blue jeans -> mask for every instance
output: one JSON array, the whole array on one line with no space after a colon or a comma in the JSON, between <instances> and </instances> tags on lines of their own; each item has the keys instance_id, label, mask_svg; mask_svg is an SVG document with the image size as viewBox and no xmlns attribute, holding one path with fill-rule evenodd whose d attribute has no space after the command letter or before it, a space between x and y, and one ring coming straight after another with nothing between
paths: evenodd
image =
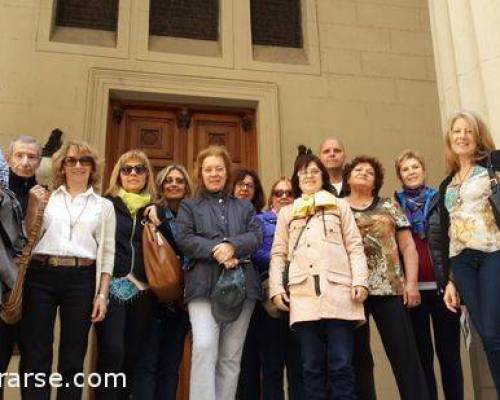
<instances>
[{"instance_id":1,"label":"blue jeans","mask_svg":"<svg viewBox=\"0 0 500 400\"><path fill-rule=\"evenodd\" d=\"M470 249L466 249L458 255L451 258L451 266L460 295L468 310L473 324L482 340L489 365L490 371L494 381L497 393L500 393L500 300L499 296L500 286L500 251L488 253Z\"/></svg>"},{"instance_id":2,"label":"blue jeans","mask_svg":"<svg viewBox=\"0 0 500 400\"><path fill-rule=\"evenodd\" d=\"M324 400L328 398L332 400L347 400L356 399L354 384L355 379L353 366L354 338L354 323L350 321L331 319L323 319L325 320L301 322L295 323L293 327L300 342L305 396L309 400ZM328 396L327 381L330 381L329 394Z\"/></svg>"},{"instance_id":3,"label":"blue jeans","mask_svg":"<svg viewBox=\"0 0 500 400\"><path fill-rule=\"evenodd\" d=\"M187 311L163 304L157 304L154 318L144 339L139 358L136 365L134 378L136 382L133 386L133 399L152 400L158 399L167 400L175 400L179 375L179 367L182 357L185 337L189 326L189 320Z\"/></svg>"}]
</instances>

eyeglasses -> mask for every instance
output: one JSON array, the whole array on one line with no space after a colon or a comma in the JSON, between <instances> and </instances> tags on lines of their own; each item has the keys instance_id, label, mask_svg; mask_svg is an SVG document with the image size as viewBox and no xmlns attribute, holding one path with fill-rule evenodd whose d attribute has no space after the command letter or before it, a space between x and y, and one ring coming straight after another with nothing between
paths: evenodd
<instances>
[{"instance_id":1,"label":"eyeglasses","mask_svg":"<svg viewBox=\"0 0 500 400\"><path fill-rule=\"evenodd\" d=\"M174 182L179 185L181 185L185 184L185 179L180 177L173 178L171 177L167 177L166 179L165 177L164 183L169 184L173 184Z\"/></svg>"},{"instance_id":2,"label":"eyeglasses","mask_svg":"<svg viewBox=\"0 0 500 400\"><path fill-rule=\"evenodd\" d=\"M71 167L75 167L78 162L81 166L85 167L94 166L95 162L93 158L90 156L85 156L78 158L70 156L64 158L64 166Z\"/></svg>"},{"instance_id":3,"label":"eyeglasses","mask_svg":"<svg viewBox=\"0 0 500 400\"><path fill-rule=\"evenodd\" d=\"M298 171L297 175L300 177L304 177L308 175L313 176L317 176L321 175L321 170L317 169L309 169L311 170L306 170Z\"/></svg>"},{"instance_id":4,"label":"eyeglasses","mask_svg":"<svg viewBox=\"0 0 500 400\"><path fill-rule=\"evenodd\" d=\"M132 174L133 171L135 171L135 174L140 175L144 175L147 171L147 169L145 165L140 164L132 166L130 165L125 165L120 168L120 171L122 174L127 176Z\"/></svg>"},{"instance_id":5,"label":"eyeglasses","mask_svg":"<svg viewBox=\"0 0 500 400\"><path fill-rule=\"evenodd\" d=\"M280 198L284 196L287 197L292 197L292 191L290 190L285 190L277 189L279 190L274 190L273 193L274 196Z\"/></svg>"},{"instance_id":6,"label":"eyeglasses","mask_svg":"<svg viewBox=\"0 0 500 400\"><path fill-rule=\"evenodd\" d=\"M239 182L235 185L241 188L245 188L249 190L251 190L255 188L255 185L252 183Z\"/></svg>"}]
</instances>

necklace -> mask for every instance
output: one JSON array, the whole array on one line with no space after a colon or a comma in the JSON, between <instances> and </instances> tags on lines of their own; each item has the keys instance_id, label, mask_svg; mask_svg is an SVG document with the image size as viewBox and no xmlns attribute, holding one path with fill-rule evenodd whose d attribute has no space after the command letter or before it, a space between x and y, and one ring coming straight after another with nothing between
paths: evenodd
<instances>
[{"instance_id":1,"label":"necklace","mask_svg":"<svg viewBox=\"0 0 500 400\"><path fill-rule=\"evenodd\" d=\"M70 233L69 238L70 242L72 241L73 229L79 220L83 213L87 207L89 200L90 196L87 196L86 201L84 206L74 221L72 221L72 215L67 203L66 195L64 193L64 199L65 207L69 217L70 221Z\"/></svg>"},{"instance_id":2,"label":"necklace","mask_svg":"<svg viewBox=\"0 0 500 400\"><path fill-rule=\"evenodd\" d=\"M460 171L458 171L455 175L458 181L457 190L457 195L456 202L458 206L462 205L463 201L462 197L461 196L461 191L463 183L467 180L471 171L474 166L474 164L473 164L468 167L468 168L462 178L461 174L460 176Z\"/></svg>"},{"instance_id":3,"label":"necklace","mask_svg":"<svg viewBox=\"0 0 500 400\"><path fill-rule=\"evenodd\" d=\"M348 201L353 208L363 210L370 206L372 203L374 199L373 198L367 199L369 200L359 201L357 202L352 199L353 198L349 196Z\"/></svg>"}]
</instances>

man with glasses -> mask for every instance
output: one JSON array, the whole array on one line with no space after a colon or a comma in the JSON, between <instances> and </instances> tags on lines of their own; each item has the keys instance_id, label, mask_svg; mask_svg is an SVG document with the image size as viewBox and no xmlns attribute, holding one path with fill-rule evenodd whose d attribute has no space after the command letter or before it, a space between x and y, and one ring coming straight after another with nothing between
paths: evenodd
<instances>
[{"instance_id":1,"label":"man with glasses","mask_svg":"<svg viewBox=\"0 0 500 400\"><path fill-rule=\"evenodd\" d=\"M344 197L346 194L346 185L343 181L343 171L346 160L346 155L344 145L339 139L333 138L326 138L320 146L320 151L319 158L326 168L330 177L330 182L334 190L334 194L338 197Z\"/></svg>"},{"instance_id":2,"label":"man with glasses","mask_svg":"<svg viewBox=\"0 0 500 400\"><path fill-rule=\"evenodd\" d=\"M8 149L7 158L8 168L8 187L15 195L20 204L24 219L27 209L30 189L37 185L35 174L40 165L41 159L41 147L37 141L30 136L23 135L12 141ZM7 325L0 318L0 373L6 372L12 355L15 343L18 341L18 325ZM3 399L3 384L0 387L0 399ZM0 285L6 283L1 280Z\"/></svg>"}]
</instances>

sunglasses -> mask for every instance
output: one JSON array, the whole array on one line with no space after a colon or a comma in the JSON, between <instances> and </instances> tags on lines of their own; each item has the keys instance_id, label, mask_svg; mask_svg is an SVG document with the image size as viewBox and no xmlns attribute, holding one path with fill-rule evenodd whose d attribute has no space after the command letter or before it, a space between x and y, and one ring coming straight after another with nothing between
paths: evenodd
<instances>
[{"instance_id":1,"label":"sunglasses","mask_svg":"<svg viewBox=\"0 0 500 400\"><path fill-rule=\"evenodd\" d=\"M93 167L95 163L94 159L90 156L84 156L79 158L68 156L69 157L65 157L63 162L64 166L71 167L75 167L78 162L81 166L86 167L92 166Z\"/></svg>"},{"instance_id":2,"label":"sunglasses","mask_svg":"<svg viewBox=\"0 0 500 400\"><path fill-rule=\"evenodd\" d=\"M120 171L122 174L127 176L132 174L133 171L135 171L135 174L139 175L143 175L147 173L147 169L145 165L139 164L140 165L136 165L132 166L130 165L125 165L120 168Z\"/></svg>"},{"instance_id":3,"label":"sunglasses","mask_svg":"<svg viewBox=\"0 0 500 400\"><path fill-rule=\"evenodd\" d=\"M274 196L280 198L284 196L284 195L287 197L292 197L292 191L290 190L274 190L273 193Z\"/></svg>"}]
</instances>

